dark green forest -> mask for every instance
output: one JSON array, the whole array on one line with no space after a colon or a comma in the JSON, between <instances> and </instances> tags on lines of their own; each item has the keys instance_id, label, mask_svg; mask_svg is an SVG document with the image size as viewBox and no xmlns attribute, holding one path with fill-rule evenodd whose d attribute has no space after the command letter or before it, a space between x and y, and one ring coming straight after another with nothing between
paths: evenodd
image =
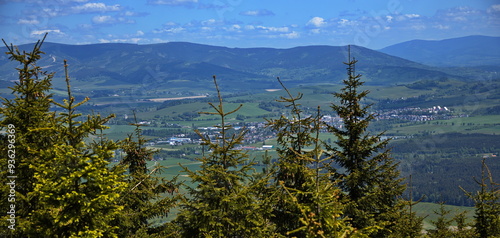
<instances>
[{"instance_id":1,"label":"dark green forest","mask_svg":"<svg viewBox=\"0 0 500 238\"><path fill-rule=\"evenodd\" d=\"M497 136L473 134L418 132L405 140L391 140L387 133L398 134L396 130L375 132L369 128L382 125L372 111L376 104L366 103L371 93L364 84L363 77L355 71L358 61L350 56L350 47L347 52L346 72L334 77L344 77L338 91L328 92L329 100L318 106L306 105L305 94L287 88L287 82L276 78L285 94L274 101L256 104L267 116L261 119L266 131L273 133L276 146L274 153L265 152L261 158L253 158L251 153L241 148L252 127L245 127L245 104L253 104L239 98L242 94L233 95L229 104L223 93L223 82L212 76L215 91L211 96L195 102L204 104L203 110L178 113L164 117L198 118L212 124L217 133L211 134L193 125L189 131L181 125L167 125L161 130L148 129L137 117L137 112L130 112L130 117L120 121L133 129L126 137L116 140L108 138L106 131L116 116L87 111L91 98L75 97L68 61L64 60L65 95L56 97L52 94L55 73L45 71L37 63L44 55L42 48L45 38L36 43L30 52L20 50L15 46L6 44L7 54L17 65L11 70L18 73L19 79L10 87L13 97L3 98L0 110L0 154L1 208L3 212L0 233L2 237L500 237L500 192L491 172L500 169L489 165L488 155L495 152ZM192 153L196 168L178 164L183 172L168 179L161 173L169 168L153 162L158 155L170 150L156 150L149 147L147 137L167 133L176 134L182 132L190 138L198 137L203 153L187 147L177 153L181 156ZM449 201L455 204L475 206L474 221L466 221L462 212L449 219L448 212L442 205L432 229L423 228L423 218L416 215L413 207L426 199L433 201ZM325 106L341 119L341 124L329 124L321 120ZM187 102L167 102L155 109L167 112L177 106L188 107ZM460 186L453 182L462 179L464 170L477 175L469 178L471 186ZM408 87L437 87L433 83L423 82ZM284 108L287 113L275 114L275 108ZM448 190L459 186L458 193Z\"/></svg>"}]
</instances>

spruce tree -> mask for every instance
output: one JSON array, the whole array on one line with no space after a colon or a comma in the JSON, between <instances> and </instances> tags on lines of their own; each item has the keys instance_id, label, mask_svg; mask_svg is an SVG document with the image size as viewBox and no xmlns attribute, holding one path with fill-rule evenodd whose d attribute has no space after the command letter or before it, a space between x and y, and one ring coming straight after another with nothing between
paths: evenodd
<instances>
[{"instance_id":1,"label":"spruce tree","mask_svg":"<svg viewBox=\"0 0 500 238\"><path fill-rule=\"evenodd\" d=\"M219 104L208 103L216 112L202 112L219 116L221 120L221 124L217 126L220 130L219 135L212 139L208 136L196 131L201 138L204 144L208 146L211 151L209 155L198 159L201 163L200 171L193 171L183 168L188 174L194 187L186 187L189 192L181 205L179 214L175 222L180 228L180 236L185 237L269 237L269 225L262 215L262 209L254 199L256 198L255 190L250 185L250 173L253 163L248 162L247 155L235 147L241 144L246 131L242 129L239 133L229 136L228 132L232 127L227 121L227 116L236 112L242 105L234 110L227 112L223 106L223 100L217 84L216 77L214 76L214 83L216 87Z\"/></svg>"},{"instance_id":2,"label":"spruce tree","mask_svg":"<svg viewBox=\"0 0 500 238\"><path fill-rule=\"evenodd\" d=\"M432 221L432 223L435 227L435 229L430 231L429 237L434 238L441 238L452 237L453 233L450 229L453 219L446 218L446 216L451 212L445 208L444 203L440 203L440 207L439 210L435 210L434 213L438 216L436 221Z\"/></svg>"},{"instance_id":3,"label":"spruce tree","mask_svg":"<svg viewBox=\"0 0 500 238\"><path fill-rule=\"evenodd\" d=\"M465 211L455 215L454 220L456 223L456 231L454 231L454 237L457 238L468 238L477 237L475 230L472 226L473 224L468 222L466 217L467 213Z\"/></svg>"},{"instance_id":4,"label":"spruce tree","mask_svg":"<svg viewBox=\"0 0 500 238\"><path fill-rule=\"evenodd\" d=\"M144 145L147 141L142 135L141 124L138 124L136 119L136 123L132 124L135 128L135 134L129 134L127 138L120 143L120 147L126 155L120 162L120 166L124 166L128 173L125 180L128 186L121 196L120 203L124 208L120 214L116 222L120 229L118 232L119 237L148 237L161 236L165 231L166 222L160 226L152 223L152 219L161 219L165 220L171 209L176 204L177 196L172 196L177 190L178 185L175 178L170 181L158 176L162 169L162 166L156 165L150 170L147 166L147 162L152 160L156 150L149 149Z\"/></svg>"},{"instance_id":5,"label":"spruce tree","mask_svg":"<svg viewBox=\"0 0 500 238\"><path fill-rule=\"evenodd\" d=\"M55 137L53 123L55 119L55 114L49 111L51 104L52 96L49 92L54 73L49 73L43 70L37 63L44 53L41 49L46 36L42 39L35 43L31 52L21 51L17 46L9 45L3 41L7 48L7 54L10 60L18 62L20 66L16 69L18 73L18 80L12 88L13 99L2 98L3 102L0 108L0 131L10 131L6 136L1 135L0 152L2 158L10 158L0 160L1 202L0 208L4 211L9 211L13 204L15 212L15 220L6 221L12 216L3 214L0 223L5 228L12 224L11 229L1 229L0 236L27 237L26 230L31 228L30 213L38 207L38 197L30 195L34 188L33 177L38 164L46 162L37 152L50 146L54 143ZM8 197L11 193L10 186L4 186L12 180L16 181L12 192L14 196ZM6 177L11 175L13 179Z\"/></svg>"},{"instance_id":6,"label":"spruce tree","mask_svg":"<svg viewBox=\"0 0 500 238\"><path fill-rule=\"evenodd\" d=\"M121 170L112 169L109 165L115 151L118 147L115 142L101 138L97 140L88 140L92 136L96 136L98 132L108 128L104 125L113 115L104 118L99 115L89 115L85 118L75 110L90 99L88 97L77 103L72 95L68 73L68 67L65 60L65 67L68 98L61 103L53 103L63 109L52 126L52 131L57 138L50 147L39 150L39 156L45 160L34 169L33 182L35 186L33 191L28 195L39 198L39 206L31 214L31 226L28 234L34 237L116 237L116 226L110 225L122 208L118 203L118 199L125 187Z\"/></svg>"},{"instance_id":7,"label":"spruce tree","mask_svg":"<svg viewBox=\"0 0 500 238\"><path fill-rule=\"evenodd\" d=\"M369 230L357 231L347 223L345 219L341 218L342 212L342 204L340 200L340 190L330 180L330 174L325 168L325 163L331 158L323 156L324 152L319 139L319 134L324 125L320 120L321 116L319 106L316 116L304 116L298 101L303 97L300 93L295 98L278 78L281 85L289 97L282 97L276 101L285 103L292 109L289 117L282 115L279 119L268 120L268 126L276 131L278 145L277 150L279 157L271 177L273 182L270 186L272 192L271 196L273 203L273 216L271 220L275 225L279 234L284 236L297 237L360 237L370 232Z\"/></svg>"},{"instance_id":8,"label":"spruce tree","mask_svg":"<svg viewBox=\"0 0 500 238\"><path fill-rule=\"evenodd\" d=\"M367 130L371 121L375 119L375 115L368 111L371 105L362 105L362 101L370 91L359 91L359 87L365 83L361 81L361 75L355 73L355 65L358 61L350 58L350 48L349 51L349 60L346 64L348 78L343 81L344 86L339 93L333 95L340 100L340 105L332 104L331 108L343 121L342 127L328 126L328 130L337 137L337 141L332 145L326 145L334 163L342 169L335 169L335 165L331 167L335 180L339 179L339 185L345 195L346 202L343 214L351 219L351 224L356 228L361 229L372 226L378 226L382 229L374 236L387 237L396 221L399 198L404 190L394 159L390 156L390 152L387 148L388 140L382 138L383 133L372 135Z\"/></svg>"},{"instance_id":9,"label":"spruce tree","mask_svg":"<svg viewBox=\"0 0 500 238\"><path fill-rule=\"evenodd\" d=\"M276 224L277 230L280 234L286 235L290 231L296 230L303 225L300 220L302 216L298 204L310 203L312 198L307 192L313 191L313 184L308 183L308 178L313 177L315 173L313 169L309 166L313 164L313 152L305 148L314 144L314 131L320 129L315 127L310 127L316 122L312 116L304 117L297 101L301 99L303 95L300 93L294 98L278 77L278 81L287 93L289 97L280 97L279 102L287 103L286 107L291 107L291 112L289 117L282 115L277 119L267 120L267 126L277 133L277 141L278 145L276 150L279 156L276 166L276 170L272 176L274 180L274 189L273 199L275 202L272 221ZM289 190L293 190L296 196L290 197L287 194ZM305 234L299 233L298 237Z\"/></svg>"},{"instance_id":10,"label":"spruce tree","mask_svg":"<svg viewBox=\"0 0 500 238\"><path fill-rule=\"evenodd\" d=\"M392 232L389 237L397 238L402 237L414 238L422 236L423 224L424 217L421 217L417 215L414 209L414 206L419 203L424 197L414 202L413 195L412 177L410 174L409 179L409 199L405 200L398 204L402 208L396 213L397 221L392 230Z\"/></svg>"},{"instance_id":11,"label":"spruce tree","mask_svg":"<svg viewBox=\"0 0 500 238\"><path fill-rule=\"evenodd\" d=\"M492 175L486 163L486 158L483 158L482 162L481 177L481 181L475 180L475 182L480 186L480 190L475 193L468 192L462 189L466 194L470 198L475 201L475 217L474 228L479 237L500 237L500 188L499 184L493 181Z\"/></svg>"}]
</instances>

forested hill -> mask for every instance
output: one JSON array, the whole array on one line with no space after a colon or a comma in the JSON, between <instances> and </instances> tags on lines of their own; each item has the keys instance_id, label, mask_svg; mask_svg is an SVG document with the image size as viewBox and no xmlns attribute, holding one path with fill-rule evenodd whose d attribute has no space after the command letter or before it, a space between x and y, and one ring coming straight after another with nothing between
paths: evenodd
<instances>
[{"instance_id":1,"label":"forested hill","mask_svg":"<svg viewBox=\"0 0 500 238\"><path fill-rule=\"evenodd\" d=\"M500 37L478 36L468 36L466 37L456 38L436 41L426 40L413 40L394 45L381 49L380 52L396 56L424 64L436 66L461 66L475 66L500 65Z\"/></svg>"},{"instance_id":2,"label":"forested hill","mask_svg":"<svg viewBox=\"0 0 500 238\"><path fill-rule=\"evenodd\" d=\"M77 80L86 80L91 81L100 80L107 84L155 84L156 86L169 85L179 80L187 81L192 85L204 86L202 82L210 83L209 77L213 74L217 74L219 78L239 82L257 82L253 86L261 86L264 82L274 80L276 76L280 76L283 80L298 84L317 83L336 83L345 78L345 65L338 63L347 60L347 47L327 46L309 46L286 49L262 48L231 48L205 45L182 42L172 42L152 45L118 44L69 45L50 43L45 43L43 49L46 54L40 62L46 71L56 71L62 77L63 59L67 59L71 67L71 76ZM460 76L452 76L435 68L361 47L353 46L350 53L353 57L363 59L357 66L356 71L363 75L368 84L389 85L411 82L424 79L461 78ZM0 79L5 80L13 80L17 78L13 69L16 65L8 60L7 55L2 55L0 59ZM22 45L20 49L30 49L32 45ZM6 47L0 48L5 53Z\"/></svg>"}]
</instances>

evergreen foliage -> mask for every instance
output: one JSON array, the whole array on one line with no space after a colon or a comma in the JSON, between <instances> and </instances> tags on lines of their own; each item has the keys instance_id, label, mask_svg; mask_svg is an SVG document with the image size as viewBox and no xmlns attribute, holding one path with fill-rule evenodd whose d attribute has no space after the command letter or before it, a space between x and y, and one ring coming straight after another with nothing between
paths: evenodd
<instances>
[{"instance_id":1,"label":"evergreen foliage","mask_svg":"<svg viewBox=\"0 0 500 238\"><path fill-rule=\"evenodd\" d=\"M35 172L33 177L35 186L33 192L28 194L39 198L39 207L31 213L32 223L28 233L34 237L116 237L115 232L117 228L109 224L122 209L117 201L126 184L121 182L123 171L111 169L109 164L114 152L118 147L115 142L101 138L100 140L88 142L87 138L97 135L97 132L107 128L104 124L114 115L103 118L99 115L88 115L85 121L77 121L82 115L76 112L77 107L87 102L88 98L75 104L75 99L71 94L67 65L65 60L66 78L68 97L63 103L54 102L54 104L64 109L56 119L52 132L57 138L51 146L40 151L40 157L46 160L33 168Z\"/></svg>"},{"instance_id":2,"label":"evergreen foliage","mask_svg":"<svg viewBox=\"0 0 500 238\"><path fill-rule=\"evenodd\" d=\"M14 46L7 47L12 59L21 63L22 67L18 68L20 79L12 89L16 97L12 100L4 100L2 111L2 127L14 125L16 129L16 166L15 170L16 182L16 215L17 227L9 234L15 237L114 237L115 227L109 224L122 209L116 201L124 187L120 170L110 170L109 161L117 147L116 143L104 139L90 142L88 139L99 131L106 128L103 124L113 116L103 118L99 115L89 115L83 123L79 121L81 114L76 113L76 108L86 102L88 98L77 104L71 94L68 74L66 74L68 97L63 103L53 102L48 91L51 87L52 74L45 73L36 63L43 53L40 49L43 40L36 43L33 52L21 52ZM49 111L52 102L64 110L58 115ZM2 170L2 176L9 171Z\"/></svg>"},{"instance_id":3,"label":"evergreen foliage","mask_svg":"<svg viewBox=\"0 0 500 238\"><path fill-rule=\"evenodd\" d=\"M362 101L370 92L357 90L364 84L355 72L356 60L349 57L345 87L333 95L340 99L340 104L330 106L344 122L342 128L322 124L319 106L316 115L305 116L298 102L304 95L293 96L278 78L287 95L276 100L290 109L290 114L267 120L267 126L277 133L277 163L271 165L271 157L266 153L262 161L268 166L260 173L253 172L254 164L240 148L246 133L245 128L237 132L228 121L228 115L234 116L242 106L226 112L216 77L213 77L219 103L208 103L216 112L199 112L219 116L219 135L214 137L195 130L210 151L210 155L199 158L200 170L194 172L183 166L189 178L184 195L174 195L179 189L177 177L169 181L161 177L162 166L146 166L156 152L147 148L140 124L136 120L134 133L118 143L104 138L105 125L114 115L103 117L99 114L83 115L76 110L90 99L77 102L72 94L66 60L64 64L68 98L59 103L53 101L50 93L52 74L44 71L36 63L41 57L44 38L35 44L32 52L22 52L16 47L7 45L9 59L19 62L19 80L12 88L14 99L4 99L0 108L0 130L8 132L0 135L0 153L4 159L0 160L0 181L2 185L11 184L14 177L15 186L0 186L0 209L7 211L15 204L15 229L0 229L0 237L422 237L422 218L417 216L413 210L414 200L402 201L401 196L405 187L387 145L389 140L382 140L383 133L372 135L366 130L375 115L368 112L371 105L363 106ZM449 212L442 206L436 213L439 217L433 223L437 229L429 231L428 237L500 237L500 192L484 160L479 192L465 194L475 201L476 213L474 224L470 227L462 213L451 219L445 217ZM325 129L337 137L335 144L327 144L319 140L319 133ZM114 153L120 148L125 155L118 165L110 166ZM174 221L157 224L153 221L166 219L175 208L179 211ZM8 214L1 217L0 225L5 228L10 226ZM61 112L51 112L51 106L57 107ZM451 229L452 222L456 222L456 229Z\"/></svg>"},{"instance_id":4,"label":"evergreen foliage","mask_svg":"<svg viewBox=\"0 0 500 238\"><path fill-rule=\"evenodd\" d=\"M429 237L434 238L440 238L451 237L453 233L450 229L453 220L452 219L448 219L447 220L446 215L450 213L450 210L448 210L444 207L444 203L441 203L440 206L439 210L433 212L438 216L438 217L436 221L432 221L432 223L435 227L435 229L431 231Z\"/></svg>"},{"instance_id":5,"label":"evergreen foliage","mask_svg":"<svg viewBox=\"0 0 500 238\"><path fill-rule=\"evenodd\" d=\"M203 141L212 151L208 156L197 159L202 163L199 171L191 171L184 167L184 171L188 173L192 183L196 184L196 188L186 187L189 192L185 199L181 204L181 210L175 222L180 226L180 236L185 237L266 237L270 236L268 224L263 215L265 211L254 201L256 196L249 182L253 163L249 162L246 154L234 148L242 142L246 130L241 130L238 134L228 135L228 130L233 127L226 122L226 117L236 112L242 105L234 110L228 112L224 110L222 98L217 83L215 75L214 81L219 101L218 105L208 104L217 112L203 112L201 113L219 115L222 124L216 126L220 129L220 135L213 139L196 131Z\"/></svg>"},{"instance_id":6,"label":"evergreen foliage","mask_svg":"<svg viewBox=\"0 0 500 238\"><path fill-rule=\"evenodd\" d=\"M297 229L302 226L300 209L296 204L301 204L310 203L312 198L308 192L313 190L312 184L307 183L309 177L313 177L315 173L312 168L308 166L313 164L313 152L305 150L305 147L310 146L314 143L314 130L319 130L319 127L311 127L315 122L315 118L311 117L303 117L302 112L297 101L302 98L302 93L294 98L278 77L278 80L287 93L289 97L282 97L278 102L288 103L287 107L291 107L291 112L289 117L282 115L277 119L272 119L267 121L267 125L277 133L277 141L278 145L277 150L279 156L275 172L272 176L274 179L274 202L273 221L277 226L278 232L284 235L288 232ZM297 196L290 198L287 194L289 190L293 190ZM304 234L298 233L299 236Z\"/></svg>"},{"instance_id":7,"label":"evergreen foliage","mask_svg":"<svg viewBox=\"0 0 500 238\"><path fill-rule=\"evenodd\" d=\"M7 232L15 237L25 237L27 229L31 228L30 214L33 210L38 209L38 197L28 196L34 189L33 177L38 164L44 163L45 159L40 156L39 151L49 147L54 143L55 137L52 126L55 119L55 114L49 111L52 95L48 93L51 88L51 79L54 73L48 73L36 64L43 53L41 49L46 36L38 41L31 52L21 51L13 45L8 45L3 41L7 48L7 54L10 60L19 62L20 67L15 69L19 72L19 80L11 89L15 98L10 100L3 98L2 107L0 107L0 131L12 131L6 136L0 135L2 139L0 150L2 157L0 164L0 180L2 185L11 181L6 176L15 176L15 196L10 204L6 202L10 193L9 186L1 186L1 196L2 201L0 207L3 211L8 211L11 205L15 205L15 217L16 223L13 230L2 229L0 234ZM7 224L8 215L3 214L0 223L3 228L13 224ZM13 164L12 170L7 170L9 164ZM3 158L9 158L9 161Z\"/></svg>"},{"instance_id":8,"label":"evergreen foliage","mask_svg":"<svg viewBox=\"0 0 500 238\"><path fill-rule=\"evenodd\" d=\"M494 182L491 172L490 173L484 157L483 157L481 173L481 181L474 181L480 186L480 190L475 193L470 192L466 192L466 195L472 199L475 203L476 213L474 217L475 221L474 227L479 237L500 237L500 187L498 183Z\"/></svg>"},{"instance_id":9,"label":"evergreen foliage","mask_svg":"<svg viewBox=\"0 0 500 238\"><path fill-rule=\"evenodd\" d=\"M327 145L327 149L331 152L332 160L342 169L336 169L332 166L333 180L339 179L339 186L344 193L346 202L344 211L344 215L350 218L353 227L360 229L372 226L378 226L382 228L376 236L387 237L396 222L399 198L404 190L397 168L397 164L390 156L389 149L386 148L388 141L381 138L383 134L371 135L367 132L368 125L376 116L367 112L371 105L364 106L360 105L362 100L370 91L357 91L362 84L361 75L355 73L356 59L351 60L349 54L349 62L345 63L348 67L347 71L348 79L344 80L345 87L340 92L333 95L340 99L340 105L331 104L331 107L343 121L343 127L339 128L332 126L328 126L328 130L338 138L334 145Z\"/></svg>"},{"instance_id":10,"label":"evergreen foliage","mask_svg":"<svg viewBox=\"0 0 500 238\"><path fill-rule=\"evenodd\" d=\"M320 120L321 116L319 106L316 116L303 117L303 112L299 107L298 100L302 99L302 93L294 98L278 77L281 85L287 93L289 97L281 97L277 102L288 103L285 107L291 107L291 112L289 118L283 115L278 119L267 120L268 126L276 131L278 146L277 150L279 157L275 169L271 172L273 181L270 187L273 192L270 196L273 202L273 216L271 220L276 225L278 233L284 236L303 237L357 237L369 234L370 230L357 231L347 223L345 219L341 218L342 212L342 204L340 200L340 191L334 182L330 181L330 173L323 167L330 157L322 158L324 152L321 147L321 143L319 139L319 133L324 125Z\"/></svg>"},{"instance_id":11,"label":"evergreen foliage","mask_svg":"<svg viewBox=\"0 0 500 238\"><path fill-rule=\"evenodd\" d=\"M454 221L456 222L456 229L454 232L454 237L459 238L468 238L475 237L477 236L475 230L472 226L474 224L467 222L466 216L466 212L461 212L454 217Z\"/></svg>"},{"instance_id":12,"label":"evergreen foliage","mask_svg":"<svg viewBox=\"0 0 500 238\"><path fill-rule=\"evenodd\" d=\"M165 219L170 211L170 209L174 207L178 197L173 195L178 190L177 177L168 182L165 178L159 177L162 167L156 164L150 171L147 166L147 161L151 161L153 156L157 151L148 148L144 145L147 141L142 135L141 124L138 124L136 119L135 128L135 134L129 134L127 138L120 143L120 147L126 155L120 162L120 166L124 166L128 173L126 178L127 188L121 195L119 202L124 208L115 222L120 228L118 232L119 237L147 237L160 236L166 232L166 224L159 226L152 223L152 219Z\"/></svg>"},{"instance_id":13,"label":"evergreen foliage","mask_svg":"<svg viewBox=\"0 0 500 238\"><path fill-rule=\"evenodd\" d=\"M414 206L419 203L420 203L423 198L421 198L417 201L413 201L413 190L412 177L410 174L409 181L410 181L409 188L409 200L405 200L400 202L397 206L402 206L397 210L396 217L397 221L393 228L392 233L388 236L396 238L400 237L406 237L413 238L422 236L423 224L424 217L417 216L414 210Z\"/></svg>"}]
</instances>

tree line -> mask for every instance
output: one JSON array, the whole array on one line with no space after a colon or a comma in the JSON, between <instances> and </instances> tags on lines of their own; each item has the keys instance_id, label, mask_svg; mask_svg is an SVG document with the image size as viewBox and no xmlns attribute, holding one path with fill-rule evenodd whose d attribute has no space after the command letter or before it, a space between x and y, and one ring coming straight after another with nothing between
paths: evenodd
<instances>
[{"instance_id":1,"label":"tree line","mask_svg":"<svg viewBox=\"0 0 500 238\"><path fill-rule=\"evenodd\" d=\"M13 99L4 99L0 111L0 130L5 131L0 140L2 159L0 163L1 199L2 220L0 233L2 237L422 237L422 218L416 216L411 207L416 203L402 198L406 185L399 175L398 166L387 147L389 140L382 139L383 133L371 134L366 130L376 115L367 112L371 105L361 103L369 92L359 90L362 85L361 76L355 72L356 59L347 58L347 78L341 91L333 94L341 102L330 107L345 122L341 128L322 124L320 109L313 115L305 116L300 105L302 94L292 95L279 79L287 95L277 100L291 110L287 116L267 120L267 126L277 133L277 159L267 155L262 158L265 165L263 171L254 171L254 161L243 151L235 148L242 143L246 130L230 133L232 127L226 117L237 112L241 107L228 111L225 107L216 76L212 76L217 92L216 103L208 102L213 111L199 113L216 115L220 119L218 136L214 138L195 130L210 152L198 158L200 169L196 171L183 167L190 180L182 183L177 177L169 180L161 177L162 166L147 167L147 163L157 152L146 147L141 124L132 123L136 130L121 141L108 140L103 132L105 125L114 115L104 116L98 114L82 115L77 111L89 98L77 102L72 94L68 66L65 60L67 98L60 102L53 100L50 91L54 74L46 72L36 64L43 54L41 49L45 38L36 43L32 52L20 52L17 47L6 45L10 59L18 62L19 81L12 87ZM488 179L492 176L485 171L480 181L481 190L476 193L466 192L476 203L476 219L472 227L451 231L444 220L438 222L434 231L428 233L428 237L499 237L500 231L498 184ZM338 138L329 143L319 140L320 130L326 130ZM118 164L110 163L119 148L125 153ZM170 218L168 222L155 223L165 218Z\"/></svg>"}]
</instances>

